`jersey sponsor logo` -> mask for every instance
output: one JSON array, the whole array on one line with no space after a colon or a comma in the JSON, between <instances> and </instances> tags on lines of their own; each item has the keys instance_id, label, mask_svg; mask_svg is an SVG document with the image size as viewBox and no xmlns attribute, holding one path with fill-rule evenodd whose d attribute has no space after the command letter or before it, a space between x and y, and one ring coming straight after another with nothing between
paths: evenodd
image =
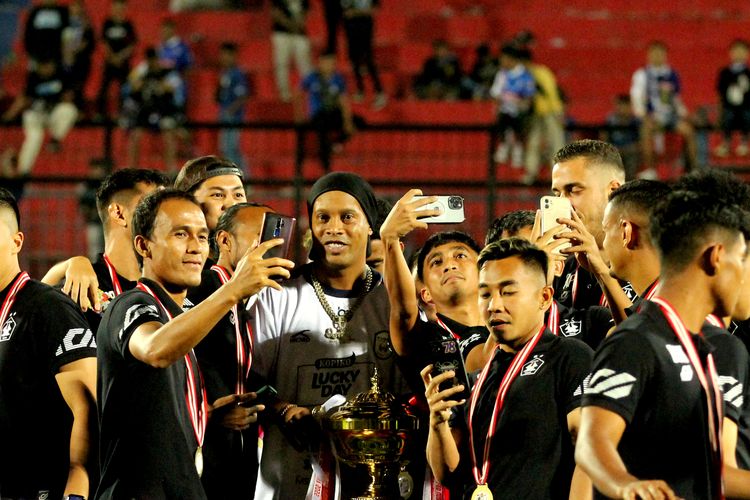
<instances>
[{"instance_id":1,"label":"jersey sponsor logo","mask_svg":"<svg viewBox=\"0 0 750 500\"><path fill-rule=\"evenodd\" d=\"M0 330L0 342L4 342L10 340L15 329L17 325L17 323L14 318L15 312L12 312L8 318L2 326L2 330Z\"/></svg>"},{"instance_id":2,"label":"jersey sponsor logo","mask_svg":"<svg viewBox=\"0 0 750 500\"><path fill-rule=\"evenodd\" d=\"M156 305L148 304L137 304L132 306L126 311L123 329L120 333L120 338L123 331L129 329L130 325L141 316L146 315L153 317L155 321L159 321L160 319L159 311Z\"/></svg>"},{"instance_id":3,"label":"jersey sponsor logo","mask_svg":"<svg viewBox=\"0 0 750 500\"><path fill-rule=\"evenodd\" d=\"M563 336L568 337L576 336L580 334L582 330L582 324L583 324L581 320L575 320L571 318L567 318L560 326L560 332Z\"/></svg>"},{"instance_id":4,"label":"jersey sponsor logo","mask_svg":"<svg viewBox=\"0 0 750 500\"><path fill-rule=\"evenodd\" d=\"M721 388L725 402L737 408L742 408L744 401L744 395L743 397L744 385L735 378L731 376L719 376L718 382Z\"/></svg>"},{"instance_id":5,"label":"jersey sponsor logo","mask_svg":"<svg viewBox=\"0 0 750 500\"><path fill-rule=\"evenodd\" d=\"M588 387L584 387L584 393L588 395L599 394L614 399L621 399L630 395L637 379L632 375L626 372L617 373L613 370L606 368L601 368L592 375Z\"/></svg>"},{"instance_id":6,"label":"jersey sponsor logo","mask_svg":"<svg viewBox=\"0 0 750 500\"><path fill-rule=\"evenodd\" d=\"M375 355L378 359L383 360L390 358L393 354L393 353L390 341L390 336L388 331L380 331L375 334L373 344L373 350Z\"/></svg>"},{"instance_id":7,"label":"jersey sponsor logo","mask_svg":"<svg viewBox=\"0 0 750 500\"><path fill-rule=\"evenodd\" d=\"M520 376L527 376L536 374L542 366L544 364L543 355L535 355L533 358L525 363L521 371Z\"/></svg>"},{"instance_id":8,"label":"jersey sponsor logo","mask_svg":"<svg viewBox=\"0 0 750 500\"><path fill-rule=\"evenodd\" d=\"M55 355L59 356L66 352L87 347L96 348L97 346L94 336L91 330L87 328L75 328L69 330L63 339L63 343L59 345Z\"/></svg>"},{"instance_id":9,"label":"jersey sponsor logo","mask_svg":"<svg viewBox=\"0 0 750 500\"><path fill-rule=\"evenodd\" d=\"M356 360L356 356L353 351L350 357L342 358L322 358L315 361L315 366L317 369L334 368L344 368L353 366Z\"/></svg>"},{"instance_id":10,"label":"jersey sponsor logo","mask_svg":"<svg viewBox=\"0 0 750 500\"><path fill-rule=\"evenodd\" d=\"M673 344L666 344L666 348L674 364L682 365L680 369L680 380L683 382L689 382L693 380L694 372L686 353L681 345Z\"/></svg>"},{"instance_id":11,"label":"jersey sponsor logo","mask_svg":"<svg viewBox=\"0 0 750 500\"><path fill-rule=\"evenodd\" d=\"M310 335L308 335L309 330L303 330L290 336L290 343L306 343L311 341Z\"/></svg>"}]
</instances>

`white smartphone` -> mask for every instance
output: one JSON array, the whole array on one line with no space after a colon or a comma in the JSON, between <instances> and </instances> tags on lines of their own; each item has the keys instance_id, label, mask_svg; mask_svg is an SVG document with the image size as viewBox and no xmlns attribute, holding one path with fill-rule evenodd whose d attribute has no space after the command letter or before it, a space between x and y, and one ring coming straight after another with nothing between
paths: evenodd
<instances>
[{"instance_id":1,"label":"white smartphone","mask_svg":"<svg viewBox=\"0 0 750 500\"><path fill-rule=\"evenodd\" d=\"M572 219L572 206L570 202L567 198L552 196L543 196L540 201L541 217L541 235L554 227L561 225L556 221L561 218ZM555 249L553 253L561 254L561 250L570 246L570 242Z\"/></svg>"},{"instance_id":2,"label":"white smartphone","mask_svg":"<svg viewBox=\"0 0 750 500\"><path fill-rule=\"evenodd\" d=\"M440 209L440 215L420 218L419 220L429 223L438 223L455 224L464 222L465 218L464 209L464 201L463 197L456 195L438 195L436 202L420 207L419 211L435 209ZM414 200L426 198L429 196L414 196Z\"/></svg>"}]
</instances>

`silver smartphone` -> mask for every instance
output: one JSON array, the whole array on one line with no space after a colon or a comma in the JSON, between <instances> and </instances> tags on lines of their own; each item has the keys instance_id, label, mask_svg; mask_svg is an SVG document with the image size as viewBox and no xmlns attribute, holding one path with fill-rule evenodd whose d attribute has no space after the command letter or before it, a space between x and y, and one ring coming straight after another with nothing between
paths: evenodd
<instances>
[{"instance_id":1,"label":"silver smartphone","mask_svg":"<svg viewBox=\"0 0 750 500\"><path fill-rule=\"evenodd\" d=\"M464 208L464 201L463 197L456 195L437 195L438 201L419 208L420 211L424 210L439 209L440 215L428 217L423 217L419 219L424 222L431 223L458 224L465 221ZM414 196L415 200L430 197L428 196Z\"/></svg>"}]
</instances>

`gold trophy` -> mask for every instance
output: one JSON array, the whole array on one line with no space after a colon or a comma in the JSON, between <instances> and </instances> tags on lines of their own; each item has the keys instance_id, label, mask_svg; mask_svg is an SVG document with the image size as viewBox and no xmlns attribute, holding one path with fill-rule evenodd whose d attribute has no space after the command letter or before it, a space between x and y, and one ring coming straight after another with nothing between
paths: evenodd
<instances>
[{"instance_id":1,"label":"gold trophy","mask_svg":"<svg viewBox=\"0 0 750 500\"><path fill-rule=\"evenodd\" d=\"M349 466L356 467L366 466L370 481L368 485L357 485L353 496L346 495L354 500L378 500L408 498L413 488L413 481L406 471L407 463L404 459L412 440L412 435L418 428L418 418L414 416L406 405L400 404L392 394L380 391L377 370L371 379L372 386L369 391L355 395L337 409L324 416L323 427L330 434L337 458Z\"/></svg>"}]
</instances>

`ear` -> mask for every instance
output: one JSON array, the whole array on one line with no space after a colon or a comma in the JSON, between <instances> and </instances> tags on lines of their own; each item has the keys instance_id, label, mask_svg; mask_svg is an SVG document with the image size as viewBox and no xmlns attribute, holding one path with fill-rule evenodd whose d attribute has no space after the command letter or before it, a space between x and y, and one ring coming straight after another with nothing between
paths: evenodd
<instances>
[{"instance_id":1,"label":"ear","mask_svg":"<svg viewBox=\"0 0 750 500\"><path fill-rule=\"evenodd\" d=\"M541 293L542 302L540 305L540 309L546 311L551 305L554 298L554 289L550 286L546 286L542 288Z\"/></svg>"},{"instance_id":2,"label":"ear","mask_svg":"<svg viewBox=\"0 0 750 500\"><path fill-rule=\"evenodd\" d=\"M429 291L426 287L422 287L419 291L420 296L423 302L428 304L432 304L433 302L431 295Z\"/></svg>"},{"instance_id":3,"label":"ear","mask_svg":"<svg viewBox=\"0 0 750 500\"><path fill-rule=\"evenodd\" d=\"M135 250L141 257L145 259L145 258L150 257L149 240L141 235L137 235L134 239L134 246Z\"/></svg>"},{"instance_id":4,"label":"ear","mask_svg":"<svg viewBox=\"0 0 750 500\"><path fill-rule=\"evenodd\" d=\"M23 243L25 238L23 233L21 231L17 231L17 232L13 234L11 238L12 242L11 255L18 255L22 249Z\"/></svg>"},{"instance_id":5,"label":"ear","mask_svg":"<svg viewBox=\"0 0 750 500\"><path fill-rule=\"evenodd\" d=\"M620 187L621 187L622 183L618 180L612 180L608 183L607 188L607 195L611 194L614 191Z\"/></svg>"},{"instance_id":6,"label":"ear","mask_svg":"<svg viewBox=\"0 0 750 500\"><path fill-rule=\"evenodd\" d=\"M109 218L113 223L118 225L124 228L129 226L129 218L126 214L124 206L118 203L113 203L108 204L107 211Z\"/></svg>"},{"instance_id":7,"label":"ear","mask_svg":"<svg viewBox=\"0 0 750 500\"><path fill-rule=\"evenodd\" d=\"M631 222L626 220L622 220L620 224L621 232L621 236L624 247L629 250L634 250L638 247L639 243L639 236L640 228Z\"/></svg>"},{"instance_id":8,"label":"ear","mask_svg":"<svg viewBox=\"0 0 750 500\"><path fill-rule=\"evenodd\" d=\"M719 243L713 243L712 245L704 249L701 255L701 259L700 261L703 269L709 277L713 277L717 275L722 266L725 252L725 248L723 244Z\"/></svg>"},{"instance_id":9,"label":"ear","mask_svg":"<svg viewBox=\"0 0 750 500\"><path fill-rule=\"evenodd\" d=\"M553 272L555 277L559 277L563 275L565 262L562 260L554 260L552 263Z\"/></svg>"},{"instance_id":10,"label":"ear","mask_svg":"<svg viewBox=\"0 0 750 500\"><path fill-rule=\"evenodd\" d=\"M231 235L227 231L221 230L215 234L215 238L217 245L219 249L220 253L231 252L233 243Z\"/></svg>"}]
</instances>

